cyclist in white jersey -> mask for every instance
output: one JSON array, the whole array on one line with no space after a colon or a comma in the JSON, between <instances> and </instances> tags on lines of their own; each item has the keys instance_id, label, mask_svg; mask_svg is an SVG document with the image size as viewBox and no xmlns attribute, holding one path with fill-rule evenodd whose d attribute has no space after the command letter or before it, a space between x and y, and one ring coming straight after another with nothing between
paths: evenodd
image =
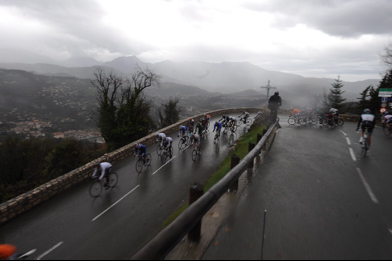
<instances>
[{"instance_id":1,"label":"cyclist in white jersey","mask_svg":"<svg viewBox=\"0 0 392 261\"><path fill-rule=\"evenodd\" d=\"M161 144L160 145L162 148L164 145L165 140L166 142L166 135L163 133L157 133L155 134L156 138L156 141Z\"/></svg>"},{"instance_id":2,"label":"cyclist in white jersey","mask_svg":"<svg viewBox=\"0 0 392 261\"><path fill-rule=\"evenodd\" d=\"M375 115L372 114L370 110L371 109L365 109L363 114L360 117L357 127L357 131L358 131L361 124L362 124L362 126L360 136L360 141L358 142L362 143L365 130L365 128L368 128L368 145L370 149L371 141L371 135L375 126Z\"/></svg>"}]
</instances>

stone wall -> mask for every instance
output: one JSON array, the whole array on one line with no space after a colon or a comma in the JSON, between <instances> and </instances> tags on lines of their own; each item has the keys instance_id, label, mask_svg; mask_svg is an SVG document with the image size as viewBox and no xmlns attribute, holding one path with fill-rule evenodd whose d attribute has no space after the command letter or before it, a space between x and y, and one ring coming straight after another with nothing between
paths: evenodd
<instances>
[{"instance_id":1,"label":"stone wall","mask_svg":"<svg viewBox=\"0 0 392 261\"><path fill-rule=\"evenodd\" d=\"M73 186L89 178L93 173L95 162L100 161L108 161L114 164L132 155L136 144L141 143L148 145L155 143L154 133L147 136L108 154L88 163L87 164L64 175L50 181L26 193L22 194L15 198L1 204L0 207L0 225L25 212L45 201ZM263 109L257 108L234 108L232 109L228 109L212 111L207 113L197 115L193 117L182 120L177 123L162 129L158 132L171 133L169 134L176 133L181 125L185 125L191 118L198 119L207 114L211 115L211 117L218 117L223 114L236 116L244 110L246 110L251 113L256 113Z\"/></svg>"}]
</instances>

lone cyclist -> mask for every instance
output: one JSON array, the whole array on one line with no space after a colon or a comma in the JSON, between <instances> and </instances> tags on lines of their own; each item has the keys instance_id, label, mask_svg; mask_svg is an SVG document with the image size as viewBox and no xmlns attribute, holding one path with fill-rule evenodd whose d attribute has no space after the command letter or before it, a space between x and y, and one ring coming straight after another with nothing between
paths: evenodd
<instances>
[{"instance_id":1,"label":"lone cyclist","mask_svg":"<svg viewBox=\"0 0 392 261\"><path fill-rule=\"evenodd\" d=\"M106 180L104 184L104 188L107 189L109 189L109 179L107 173L111 170L112 166L112 164L108 162L101 162L96 163L94 172L92 176L93 177L95 177L100 171L100 175L98 179L101 180L106 176Z\"/></svg>"},{"instance_id":2,"label":"lone cyclist","mask_svg":"<svg viewBox=\"0 0 392 261\"><path fill-rule=\"evenodd\" d=\"M271 121L274 122L276 121L277 113L278 109L282 104L282 100L280 96L279 97L279 92L275 92L273 96L271 96L268 102L268 107L271 111L270 118L271 116Z\"/></svg>"},{"instance_id":3,"label":"lone cyclist","mask_svg":"<svg viewBox=\"0 0 392 261\"><path fill-rule=\"evenodd\" d=\"M368 128L368 146L370 149L371 141L371 135L373 131L375 124L375 119L376 121L375 115L372 114L370 110L371 109L365 109L363 113L360 117L356 130L358 131L361 124L362 124L361 132L360 135L360 139L359 143L362 143L365 130L365 128Z\"/></svg>"}]
</instances>

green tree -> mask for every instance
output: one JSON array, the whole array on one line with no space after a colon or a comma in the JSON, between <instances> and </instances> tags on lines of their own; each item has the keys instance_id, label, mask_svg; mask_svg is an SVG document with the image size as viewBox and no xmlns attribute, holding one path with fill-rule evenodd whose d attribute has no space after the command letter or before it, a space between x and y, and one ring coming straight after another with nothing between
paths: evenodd
<instances>
[{"instance_id":1,"label":"green tree","mask_svg":"<svg viewBox=\"0 0 392 261\"><path fill-rule=\"evenodd\" d=\"M145 89L159 83L159 76L148 69L143 70L139 66L135 73L129 78L123 78L119 77L112 72L108 74L100 68L94 73L95 79L91 81L92 85L97 89L99 106L98 113L98 125L110 151L125 145L146 135L147 135L153 123L149 113L151 107L144 94Z\"/></svg>"},{"instance_id":2,"label":"green tree","mask_svg":"<svg viewBox=\"0 0 392 261\"><path fill-rule=\"evenodd\" d=\"M360 100L359 103L359 109L363 111L365 109L369 107L369 95L370 97L369 91L374 87L370 85L361 93L360 92L361 98L357 98Z\"/></svg>"},{"instance_id":3,"label":"green tree","mask_svg":"<svg viewBox=\"0 0 392 261\"><path fill-rule=\"evenodd\" d=\"M341 96L345 92L341 90L344 86L338 75L338 77L332 85L332 88L330 89L330 93L328 96L329 103L330 107L332 107L338 109L340 112L343 108L343 102L347 100Z\"/></svg>"},{"instance_id":4,"label":"green tree","mask_svg":"<svg viewBox=\"0 0 392 261\"><path fill-rule=\"evenodd\" d=\"M159 109L158 112L161 123L161 126L164 127L169 126L179 121L179 115L182 110L183 109L178 107L179 100L177 99L172 99L172 98L166 103L162 104L163 108L163 114Z\"/></svg>"}]
</instances>

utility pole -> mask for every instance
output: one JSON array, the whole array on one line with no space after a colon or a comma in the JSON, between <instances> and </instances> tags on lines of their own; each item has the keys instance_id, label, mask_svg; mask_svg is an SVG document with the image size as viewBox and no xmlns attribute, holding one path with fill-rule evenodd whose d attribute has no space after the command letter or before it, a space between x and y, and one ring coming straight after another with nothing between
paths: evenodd
<instances>
[{"instance_id":1,"label":"utility pole","mask_svg":"<svg viewBox=\"0 0 392 261\"><path fill-rule=\"evenodd\" d=\"M270 80L268 80L268 82L267 86L263 86L259 88L266 89L267 89L267 101L269 98L269 93L270 89L278 89L275 87L270 86Z\"/></svg>"}]
</instances>

